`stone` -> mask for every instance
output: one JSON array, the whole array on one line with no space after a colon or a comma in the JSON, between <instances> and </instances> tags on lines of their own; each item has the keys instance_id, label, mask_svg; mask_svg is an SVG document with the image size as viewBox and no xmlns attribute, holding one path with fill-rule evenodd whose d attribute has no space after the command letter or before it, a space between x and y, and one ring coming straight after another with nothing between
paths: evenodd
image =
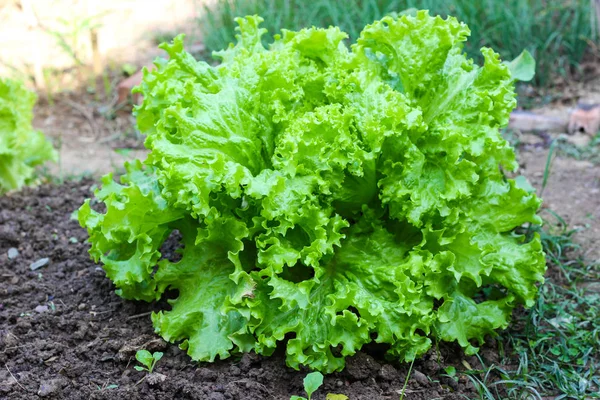
<instances>
[{"instance_id":1,"label":"stone","mask_svg":"<svg viewBox=\"0 0 600 400\"><path fill-rule=\"evenodd\" d=\"M36 312L39 313L44 313L48 311L49 309L50 308L46 305L38 305L35 309Z\"/></svg>"},{"instance_id":2,"label":"stone","mask_svg":"<svg viewBox=\"0 0 600 400\"><path fill-rule=\"evenodd\" d=\"M419 385L425 387L429 386L430 381L429 380L426 375L421 372L417 370L413 370L412 375L412 376Z\"/></svg>"},{"instance_id":3,"label":"stone","mask_svg":"<svg viewBox=\"0 0 600 400\"><path fill-rule=\"evenodd\" d=\"M33 271L37 270L49 264L49 258L42 258L30 264L30 269Z\"/></svg>"},{"instance_id":4,"label":"stone","mask_svg":"<svg viewBox=\"0 0 600 400\"><path fill-rule=\"evenodd\" d=\"M19 252L16 248L12 247L13 248L9 248L7 254L9 259L14 259L18 257L19 256Z\"/></svg>"}]
</instances>

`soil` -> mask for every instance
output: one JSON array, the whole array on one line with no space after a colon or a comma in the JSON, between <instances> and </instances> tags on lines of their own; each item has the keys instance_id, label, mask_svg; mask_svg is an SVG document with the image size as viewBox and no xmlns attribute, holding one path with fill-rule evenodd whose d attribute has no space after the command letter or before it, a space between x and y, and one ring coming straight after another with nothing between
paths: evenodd
<instances>
[{"instance_id":1,"label":"soil","mask_svg":"<svg viewBox=\"0 0 600 400\"><path fill-rule=\"evenodd\" d=\"M521 150L518 155L520 166L519 173L525 175L536 189L543 199L542 217L552 224L556 224L558 220L548 210L554 212L564 219L568 228L577 230L573 236L574 241L581 246L580 254L591 264L600 262L600 165L587 161L553 155L549 171L546 187L542 190L545 169L548 158L549 148L538 143Z\"/></svg>"},{"instance_id":2,"label":"soil","mask_svg":"<svg viewBox=\"0 0 600 400\"><path fill-rule=\"evenodd\" d=\"M117 93L105 93L88 93L83 87L74 92L58 93L51 101L46 97L41 97L35 107L33 124L34 128L42 131L53 143L59 154L59 162L47 164L50 174L54 176L66 177L97 176L122 167L124 161L136 158L145 158L146 151L143 146L144 137L135 129L135 120L131 113L132 108L130 104L116 105ZM102 82L98 81L96 87L101 88ZM118 81L118 75L112 79Z\"/></svg>"},{"instance_id":3,"label":"soil","mask_svg":"<svg viewBox=\"0 0 600 400\"><path fill-rule=\"evenodd\" d=\"M165 343L153 333L149 312L160 305L122 300L118 297L102 269L90 260L87 253L86 233L70 215L89 194L93 180L70 181L62 186L47 185L0 197L0 279L0 398L5 399L106 399L119 398L140 399L289 399L291 395L303 395L302 381L308 371L295 371L285 366L283 349L267 359L251 353L211 364L194 362L175 345ZM324 385L313 398L324 399L327 393L345 394L351 399L398 399L410 365L385 361L381 347L372 346L350 358L344 371L326 377ZM448 365L464 370L464 361L477 368L478 362L474 357L464 357L459 348L450 345L440 348L440 355L432 351L414 364L406 391L405 399L462 399L461 393L471 398L475 393L465 378L458 381L443 376ZM151 376L134 370L136 351L142 348L166 353ZM487 362L499 362L491 341L482 354ZM31 264L43 258L49 259L47 264L32 272Z\"/></svg>"}]
</instances>

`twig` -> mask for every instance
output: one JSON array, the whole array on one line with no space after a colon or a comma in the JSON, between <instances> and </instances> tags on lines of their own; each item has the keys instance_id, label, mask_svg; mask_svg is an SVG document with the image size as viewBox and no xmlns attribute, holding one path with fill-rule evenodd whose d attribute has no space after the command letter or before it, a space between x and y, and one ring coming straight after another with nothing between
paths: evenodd
<instances>
[{"instance_id":1,"label":"twig","mask_svg":"<svg viewBox=\"0 0 600 400\"><path fill-rule=\"evenodd\" d=\"M6 353L8 350L12 350L20 348L26 347L29 345L27 344L23 344L25 345L20 345L16 346L6 347L2 352L2 353Z\"/></svg>"},{"instance_id":2,"label":"twig","mask_svg":"<svg viewBox=\"0 0 600 400\"><path fill-rule=\"evenodd\" d=\"M136 383L135 386L138 386L140 384L146 379L147 375L146 375Z\"/></svg>"},{"instance_id":3,"label":"twig","mask_svg":"<svg viewBox=\"0 0 600 400\"><path fill-rule=\"evenodd\" d=\"M92 316L96 317L95 316L104 314L113 312L116 310L106 310L104 311L91 311L89 312Z\"/></svg>"},{"instance_id":4,"label":"twig","mask_svg":"<svg viewBox=\"0 0 600 400\"><path fill-rule=\"evenodd\" d=\"M150 315L152 314L151 310L150 312L147 312L135 315L130 316L125 319L128 320L129 320L138 318Z\"/></svg>"},{"instance_id":5,"label":"twig","mask_svg":"<svg viewBox=\"0 0 600 400\"><path fill-rule=\"evenodd\" d=\"M82 106L76 103L71 101L68 99L64 99L63 101L84 116L90 126L92 131L92 135L95 139L99 139L99 133L92 115L89 110Z\"/></svg>"},{"instance_id":6,"label":"twig","mask_svg":"<svg viewBox=\"0 0 600 400\"><path fill-rule=\"evenodd\" d=\"M17 384L23 391L27 392L27 391L24 386L23 387L9 369L7 364L5 364L5 366L10 375L15 381Z\"/></svg>"},{"instance_id":7,"label":"twig","mask_svg":"<svg viewBox=\"0 0 600 400\"><path fill-rule=\"evenodd\" d=\"M126 366L125 369L128 369L129 366L132 360L132 359L131 355L129 358Z\"/></svg>"}]
</instances>

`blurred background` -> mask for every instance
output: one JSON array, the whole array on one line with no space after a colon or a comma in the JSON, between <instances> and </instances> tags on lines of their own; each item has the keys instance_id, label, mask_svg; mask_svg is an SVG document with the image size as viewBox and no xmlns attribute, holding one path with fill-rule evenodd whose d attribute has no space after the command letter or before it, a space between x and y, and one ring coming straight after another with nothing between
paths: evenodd
<instances>
[{"instance_id":1,"label":"blurred background","mask_svg":"<svg viewBox=\"0 0 600 400\"><path fill-rule=\"evenodd\" d=\"M598 76L599 0L354 0L102 0L0 0L0 76L20 79L37 92L39 99L35 114L34 126L49 135L61 152L60 165L49 168L60 175L107 171L120 164L123 158L139 156L138 152L143 150L143 137L137 132L131 112L132 103L139 100L130 97L131 88L140 82L140 67L151 66L154 58L163 54L157 47L159 43L170 40L179 33L187 33L186 48L198 58L214 64L210 53L225 47L235 39L235 16L258 14L265 19L264 25L270 32L264 39L266 45L281 28L298 29L303 27L336 25L349 34L348 44L353 42L365 25L385 15L413 8L429 9L432 14L452 15L468 24L472 34L464 50L478 62L482 61L479 50L483 46L493 47L506 60L512 60L526 48L537 61L536 76L532 82L518 87L520 109L535 109L539 114L559 118L554 123L567 130L565 119L578 102L599 103L600 83ZM588 144L593 138L593 132L582 140ZM540 121L526 120L530 125L539 126Z\"/></svg>"},{"instance_id":2,"label":"blurred background","mask_svg":"<svg viewBox=\"0 0 600 400\"><path fill-rule=\"evenodd\" d=\"M45 88L52 85L53 76L79 67L92 66L99 68L114 67L118 63L141 62L154 54L155 45L183 32L188 34L188 43L204 43L209 51L222 49L234 40L234 17L242 15L260 14L265 20L264 25L272 35L264 37L266 44L281 28L296 29L312 25L323 27L336 24L349 34L353 42L365 25L388 14L412 8L429 9L432 14L452 15L467 23L471 29L471 38L466 47L466 52L477 59L480 46L491 46L506 59L513 59L525 48L533 54L539 66L534 84L542 86L552 84L559 77L580 77L585 71L581 64L598 58L598 0L485 0L481 1L459 0L317 0L308 2L300 0L18 0L0 0L0 73L17 75L34 80L36 87Z\"/></svg>"}]
</instances>

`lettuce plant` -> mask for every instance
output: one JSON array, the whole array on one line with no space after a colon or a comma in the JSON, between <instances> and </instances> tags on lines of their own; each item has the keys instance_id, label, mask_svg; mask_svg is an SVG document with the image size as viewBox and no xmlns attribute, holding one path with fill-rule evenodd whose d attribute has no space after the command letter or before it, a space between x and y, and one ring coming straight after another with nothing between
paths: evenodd
<instances>
[{"instance_id":1,"label":"lettuce plant","mask_svg":"<svg viewBox=\"0 0 600 400\"><path fill-rule=\"evenodd\" d=\"M33 183L34 167L48 161L56 161L57 154L41 132L34 130L31 123L33 116L32 112L36 99L36 95L26 89L22 83L7 79L0 78L0 194L10 190L18 189L24 185Z\"/></svg>"},{"instance_id":2,"label":"lettuce plant","mask_svg":"<svg viewBox=\"0 0 600 400\"><path fill-rule=\"evenodd\" d=\"M464 56L462 47L469 34L468 27L453 18L443 19L420 12L415 16L387 17L366 27L349 49L339 28L283 31L267 49L261 45L260 17L240 18L237 44L215 54L223 61L216 67L197 61L184 50L182 36L163 46L170 60L159 59L153 72L146 71L139 89L145 100L136 110L139 129L147 135L148 159L130 164L118 183L108 174L94 200L105 203L105 212L96 211L89 199L79 210L79 221L89 231L92 257L101 263L123 298L156 301L169 289L178 292L169 309L151 315L156 332L170 342L178 342L194 360L209 361L252 350L269 356L280 342L285 342L288 365L297 369L302 364L327 373L344 368L344 359L371 341L389 344L389 355L409 361L429 350L433 340L456 341L471 355L487 335L507 326L515 305L533 306L537 283L542 281L546 263L538 236L528 241L514 230L526 223L538 223L539 198L503 173L517 168L513 151L499 133L516 104L512 74L491 49L481 49L486 63L480 67ZM163 257L161 247L175 230L181 236L178 262Z\"/></svg>"}]
</instances>

